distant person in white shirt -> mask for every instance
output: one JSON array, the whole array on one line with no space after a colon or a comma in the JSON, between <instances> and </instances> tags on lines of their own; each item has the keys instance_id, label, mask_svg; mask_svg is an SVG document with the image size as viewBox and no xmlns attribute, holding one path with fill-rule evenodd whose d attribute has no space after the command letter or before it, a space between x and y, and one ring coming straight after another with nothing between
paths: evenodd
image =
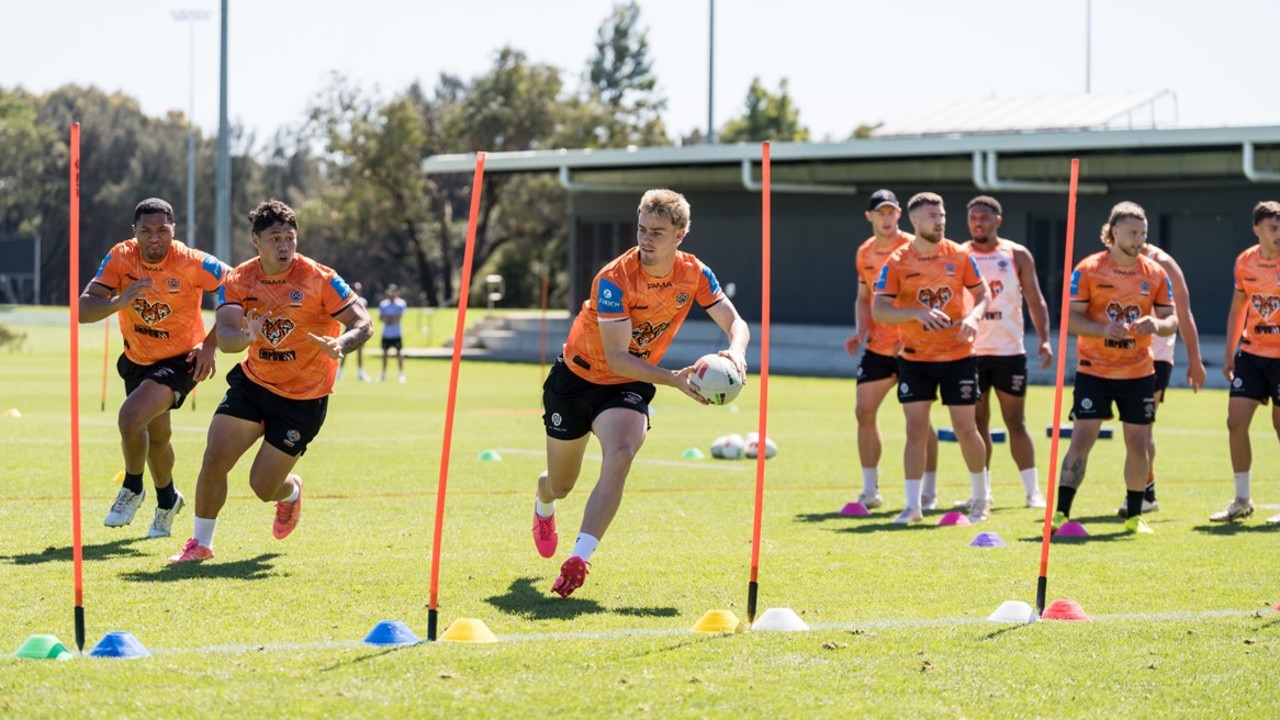
<instances>
[{"instance_id":1,"label":"distant person in white shirt","mask_svg":"<svg viewBox=\"0 0 1280 720\"><path fill-rule=\"evenodd\" d=\"M383 325L383 330L381 343L383 352L382 361L382 369L379 381L383 383L386 379L386 373L389 350L394 349L398 363L399 383L406 383L404 371L402 348L402 320L408 304L399 294L399 287L395 284L390 284L387 289L387 296L379 304L379 318Z\"/></svg>"}]
</instances>

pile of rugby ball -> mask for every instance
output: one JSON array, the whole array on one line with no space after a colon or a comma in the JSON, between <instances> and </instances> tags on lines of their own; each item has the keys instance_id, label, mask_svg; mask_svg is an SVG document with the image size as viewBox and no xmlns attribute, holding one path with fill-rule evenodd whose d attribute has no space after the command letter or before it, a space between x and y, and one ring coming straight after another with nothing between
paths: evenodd
<instances>
[{"instance_id":1,"label":"pile of rugby ball","mask_svg":"<svg viewBox=\"0 0 1280 720\"><path fill-rule=\"evenodd\" d=\"M712 457L722 459L734 460L744 458L756 459L759 451L759 437L757 432L753 431L744 436L737 433L718 437L714 440L710 448ZM772 439L766 438L765 443L765 459L771 459L777 454L777 445Z\"/></svg>"}]
</instances>

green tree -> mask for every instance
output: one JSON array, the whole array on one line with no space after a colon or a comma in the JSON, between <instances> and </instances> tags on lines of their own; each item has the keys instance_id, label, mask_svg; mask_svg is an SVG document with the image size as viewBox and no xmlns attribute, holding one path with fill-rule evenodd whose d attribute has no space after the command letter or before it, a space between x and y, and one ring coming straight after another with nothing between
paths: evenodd
<instances>
[{"instance_id":1,"label":"green tree","mask_svg":"<svg viewBox=\"0 0 1280 720\"><path fill-rule=\"evenodd\" d=\"M615 5L611 14L598 28L594 55L588 63L585 99L581 104L594 115L594 126L581 145L587 147L624 147L630 145L650 146L670 144L661 115L666 106L666 100L657 89L657 79L653 73L647 36L648 30L639 26L640 8L635 0Z\"/></svg>"},{"instance_id":2,"label":"green tree","mask_svg":"<svg viewBox=\"0 0 1280 720\"><path fill-rule=\"evenodd\" d=\"M721 143L748 142L758 142L766 140L803 142L809 140L809 130L800 124L799 111L794 105L788 91L789 84L786 78L781 79L778 94L770 93L756 76L752 82L747 94L744 115L729 121L718 134Z\"/></svg>"}]
</instances>

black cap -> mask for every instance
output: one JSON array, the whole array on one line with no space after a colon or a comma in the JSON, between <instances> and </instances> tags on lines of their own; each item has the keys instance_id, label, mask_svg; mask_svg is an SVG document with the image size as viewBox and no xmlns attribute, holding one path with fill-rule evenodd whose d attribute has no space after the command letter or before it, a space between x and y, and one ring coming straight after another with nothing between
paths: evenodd
<instances>
[{"instance_id":1,"label":"black cap","mask_svg":"<svg viewBox=\"0 0 1280 720\"><path fill-rule=\"evenodd\" d=\"M884 205L888 204L900 209L900 204L895 194L891 191L887 189L879 189L871 195L868 211L874 212Z\"/></svg>"}]
</instances>

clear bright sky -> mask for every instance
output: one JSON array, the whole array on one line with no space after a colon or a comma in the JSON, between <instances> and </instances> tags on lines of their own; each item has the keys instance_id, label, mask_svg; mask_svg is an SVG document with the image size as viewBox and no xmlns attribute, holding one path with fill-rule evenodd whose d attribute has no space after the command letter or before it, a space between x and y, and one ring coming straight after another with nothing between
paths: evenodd
<instances>
[{"instance_id":1,"label":"clear bright sky","mask_svg":"<svg viewBox=\"0 0 1280 720\"><path fill-rule=\"evenodd\" d=\"M907 4L853 0L717 0L715 10L715 125L739 114L753 75L775 92L783 77L814 139L844 139L859 124L902 119L938 102L1078 93L1086 90L1086 0L913 0ZM442 70L470 79L490 69L495 51L506 43L526 52L531 60L561 67L569 87L576 87L592 51L596 29L611 11L612 0L231 0L229 14L229 116L265 138L281 126L300 123L308 103L337 71L386 97L418 79L430 90ZM128 93L151 115L188 108L190 24L172 18L174 10L206 9L209 19L194 24L196 122L208 136L217 133L220 0L4 0L0 5L0 86L43 92L70 82ZM1092 0L1092 90L1096 92L1173 90L1179 126L1280 125L1280 94L1268 87L1276 68L1274 32L1280 27L1280 1ZM707 126L709 0L640 0L642 24L648 28L655 73L668 102L665 118L673 136Z\"/></svg>"}]
</instances>

